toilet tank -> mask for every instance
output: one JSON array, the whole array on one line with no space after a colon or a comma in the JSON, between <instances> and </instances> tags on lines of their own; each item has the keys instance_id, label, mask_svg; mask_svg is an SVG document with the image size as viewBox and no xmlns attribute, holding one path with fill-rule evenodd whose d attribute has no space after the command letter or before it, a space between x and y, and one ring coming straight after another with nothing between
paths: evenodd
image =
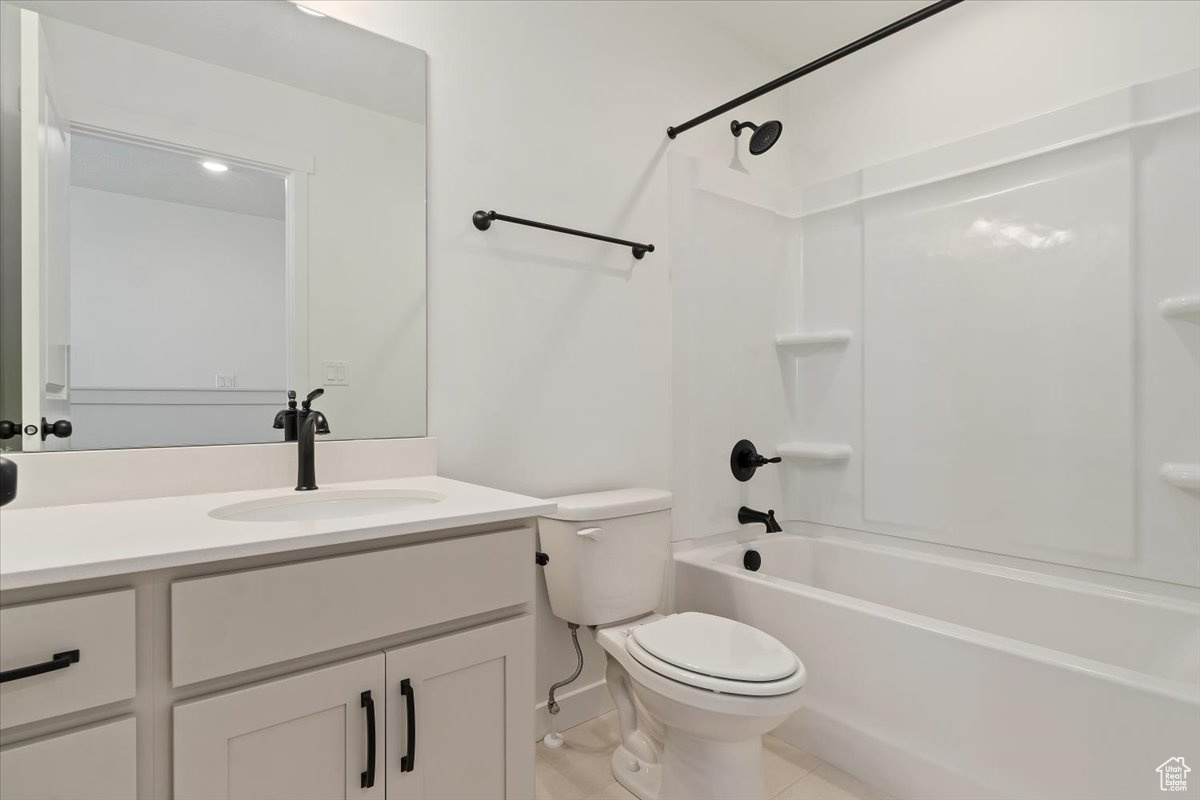
<instances>
[{"instance_id":1,"label":"toilet tank","mask_svg":"<svg viewBox=\"0 0 1200 800\"><path fill-rule=\"evenodd\" d=\"M553 614L561 619L583 625L605 625L650 613L660 604L669 560L671 494L656 489L624 489L554 498L559 510L539 520L540 549L550 557L543 571Z\"/></svg>"}]
</instances>

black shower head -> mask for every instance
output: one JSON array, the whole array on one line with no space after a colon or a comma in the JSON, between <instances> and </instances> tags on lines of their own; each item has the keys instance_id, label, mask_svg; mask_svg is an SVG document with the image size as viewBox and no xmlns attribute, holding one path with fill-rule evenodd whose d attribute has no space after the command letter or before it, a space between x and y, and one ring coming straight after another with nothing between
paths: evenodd
<instances>
[{"instance_id":1,"label":"black shower head","mask_svg":"<svg viewBox=\"0 0 1200 800\"><path fill-rule=\"evenodd\" d=\"M735 120L730 125L733 136L738 137L743 129L747 127L754 131L750 141L749 148L750 153L754 155L761 155L771 148L780 138L782 131L782 123L776 120L772 120L758 125L748 122L739 122Z\"/></svg>"}]
</instances>

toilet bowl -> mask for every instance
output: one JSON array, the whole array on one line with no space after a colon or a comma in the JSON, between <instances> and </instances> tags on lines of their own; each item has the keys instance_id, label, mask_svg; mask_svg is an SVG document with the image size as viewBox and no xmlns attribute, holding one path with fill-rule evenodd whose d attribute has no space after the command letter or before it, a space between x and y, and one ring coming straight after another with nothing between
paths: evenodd
<instances>
[{"instance_id":1,"label":"toilet bowl","mask_svg":"<svg viewBox=\"0 0 1200 800\"><path fill-rule=\"evenodd\" d=\"M561 619L591 628L606 657L606 683L617 709L622 740L611 760L614 777L640 800L759 800L764 797L762 737L799 709L806 672L801 660L785 646L764 632L734 620L693 612L662 615L655 610L661 602L670 554L670 494L653 489L629 489L557 498L558 512L539 520L540 547L550 557L544 571L552 611Z\"/></svg>"},{"instance_id":2,"label":"toilet bowl","mask_svg":"<svg viewBox=\"0 0 1200 800\"><path fill-rule=\"evenodd\" d=\"M723 618L689 612L665 617L655 614L630 622L596 629L596 640L607 656L606 683L617 707L622 739L612 759L613 777L641 800L763 798L762 735L778 726L801 707L801 689L807 677L802 663L786 647L750 626ZM714 675L714 667L731 662L729 644L757 633L760 650L742 653L736 662L746 667L744 674L763 679L769 674L754 666L775 666L768 679L750 680ZM663 733L661 746L646 735L635 697ZM639 629L645 633L679 633L679 642L671 642L669 636L651 638L658 652L650 652L639 641ZM692 638L704 630L711 638ZM708 647L713 652L696 654Z\"/></svg>"}]
</instances>

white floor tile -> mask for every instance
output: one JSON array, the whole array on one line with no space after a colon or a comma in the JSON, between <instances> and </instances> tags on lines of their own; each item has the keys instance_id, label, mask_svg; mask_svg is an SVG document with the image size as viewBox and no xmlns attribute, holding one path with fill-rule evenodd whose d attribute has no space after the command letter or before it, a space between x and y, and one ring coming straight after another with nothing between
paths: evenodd
<instances>
[{"instance_id":1,"label":"white floor tile","mask_svg":"<svg viewBox=\"0 0 1200 800\"><path fill-rule=\"evenodd\" d=\"M774 800L891 800L888 795L827 764L822 764L813 771L801 778L776 796Z\"/></svg>"},{"instance_id":2,"label":"white floor tile","mask_svg":"<svg viewBox=\"0 0 1200 800\"><path fill-rule=\"evenodd\" d=\"M637 800L634 796L613 779L611 768L611 756L619 742L618 720L614 711L565 731L565 745L557 750L551 750L538 743L535 778L536 800ZM892 800L887 795L772 736L764 737L764 784L767 797L776 800Z\"/></svg>"},{"instance_id":3,"label":"white floor tile","mask_svg":"<svg viewBox=\"0 0 1200 800\"><path fill-rule=\"evenodd\" d=\"M636 796L623 787L622 785L614 780L612 783L600 792L590 796L585 800L637 800Z\"/></svg>"},{"instance_id":4,"label":"white floor tile","mask_svg":"<svg viewBox=\"0 0 1200 800\"><path fill-rule=\"evenodd\" d=\"M767 735L763 739L764 759L764 779L765 797L772 798L794 783L800 778L818 768L822 763L819 759L792 746L773 736Z\"/></svg>"},{"instance_id":5,"label":"white floor tile","mask_svg":"<svg viewBox=\"0 0 1200 800\"><path fill-rule=\"evenodd\" d=\"M584 792L544 759L539 758L535 760L535 800L581 800L584 796Z\"/></svg>"},{"instance_id":6,"label":"white floor tile","mask_svg":"<svg viewBox=\"0 0 1200 800\"><path fill-rule=\"evenodd\" d=\"M541 744L537 745L538 757L546 761L583 792L583 796L587 797L606 789L614 780L611 770L611 757L619 742L619 729L614 711L564 731L565 743L562 748L551 750Z\"/></svg>"}]
</instances>

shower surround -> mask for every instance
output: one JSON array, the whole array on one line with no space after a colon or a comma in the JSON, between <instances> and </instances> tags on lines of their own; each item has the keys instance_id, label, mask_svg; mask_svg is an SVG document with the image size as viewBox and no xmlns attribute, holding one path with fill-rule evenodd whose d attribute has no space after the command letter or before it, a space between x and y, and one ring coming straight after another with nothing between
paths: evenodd
<instances>
[{"instance_id":1,"label":"shower surround","mask_svg":"<svg viewBox=\"0 0 1200 800\"><path fill-rule=\"evenodd\" d=\"M1200 70L1132 87L814 186L772 186L729 169L676 155L671 162L674 428L675 541L715 536L712 550L677 553L678 606L737 617L780 638L812 665L811 704L778 732L783 738L902 797L1112 797L1158 792L1156 766L1175 756L1200 761L1200 646L1195 636L1200 615L1200 282ZM760 573L742 570L737 508L774 508L787 533L762 541ZM784 462L743 485L729 477L728 448L744 437ZM1144 641L1133 618L1146 613L1165 625L1161 640Z\"/></svg>"}]
</instances>

